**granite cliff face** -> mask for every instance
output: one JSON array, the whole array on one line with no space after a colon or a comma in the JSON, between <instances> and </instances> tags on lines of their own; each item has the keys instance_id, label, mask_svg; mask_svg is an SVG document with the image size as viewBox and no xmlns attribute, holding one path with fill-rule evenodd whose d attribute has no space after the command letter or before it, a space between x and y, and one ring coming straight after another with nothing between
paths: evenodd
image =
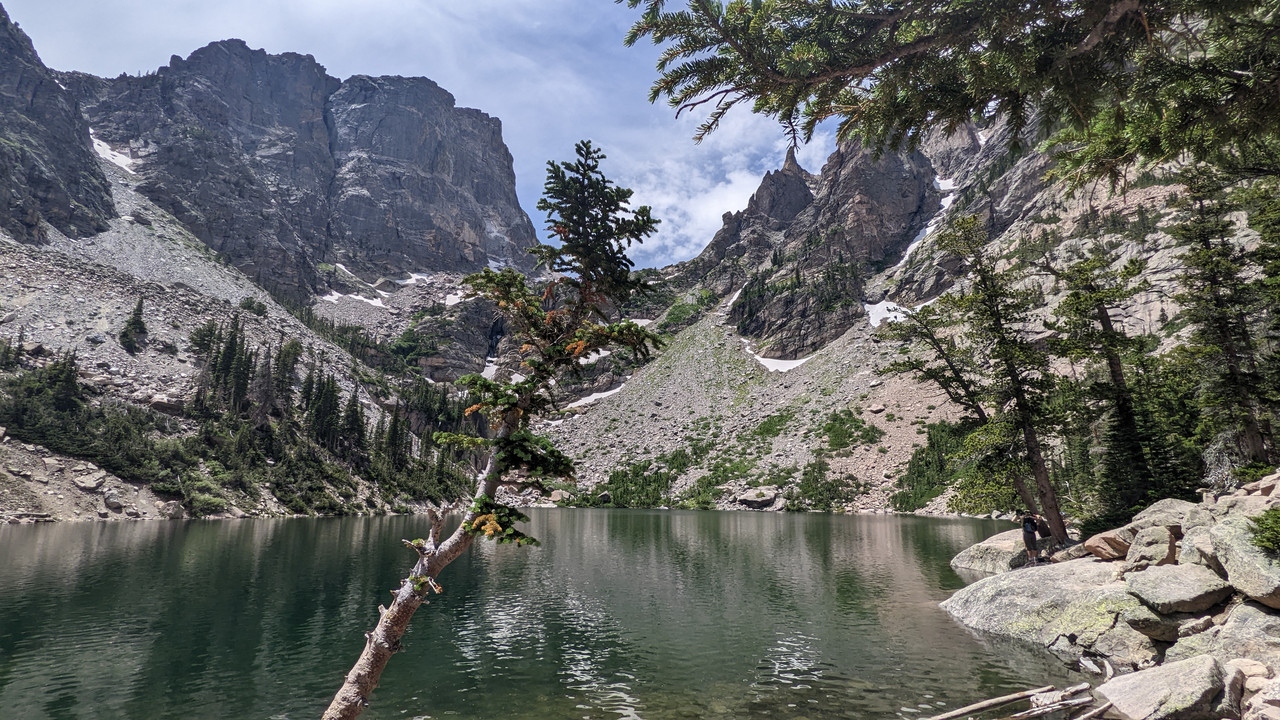
<instances>
[{"instance_id":1,"label":"granite cliff face","mask_svg":"<svg viewBox=\"0 0 1280 720\"><path fill-rule=\"evenodd\" d=\"M51 71L41 62L28 38L0 6L0 227L20 241L44 242L46 234L40 223L45 221L67 236L78 237L104 231L108 219L117 217L108 184L98 165L87 126L73 95L60 85Z\"/></svg>"},{"instance_id":2,"label":"granite cliff face","mask_svg":"<svg viewBox=\"0 0 1280 720\"><path fill-rule=\"evenodd\" d=\"M453 96L426 78L356 76L342 82L330 76L310 55L272 55L235 40L213 43L146 76L105 80L77 74L66 75L66 84L80 93L85 112L98 137L129 158L143 194L182 221L191 232L269 290L301 300L324 290L325 282L317 266L342 264L367 281L430 270L473 271L488 265L531 266L524 249L535 242L534 228L517 203L511 157L502 140L500 122L479 111L455 107Z\"/></svg>"},{"instance_id":3,"label":"granite cliff face","mask_svg":"<svg viewBox=\"0 0 1280 720\"><path fill-rule=\"evenodd\" d=\"M759 342L763 357L790 359L808 355L848 331L863 314L864 279L900 255L940 207L931 164L922 154L876 153L849 142L833 152L819 177L802 170L791 152L780 170L767 174L745 210L725 215L724 225L701 255L678 268L680 275L698 283L719 298L736 292L728 314L740 333Z\"/></svg>"}]
</instances>

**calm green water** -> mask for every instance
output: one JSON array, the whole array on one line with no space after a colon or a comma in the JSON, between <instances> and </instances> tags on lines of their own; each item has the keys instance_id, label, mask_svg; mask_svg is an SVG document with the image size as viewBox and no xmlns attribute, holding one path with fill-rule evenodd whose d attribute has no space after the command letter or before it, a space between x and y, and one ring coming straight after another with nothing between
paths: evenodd
<instances>
[{"instance_id":1,"label":"calm green water","mask_svg":"<svg viewBox=\"0 0 1280 720\"><path fill-rule=\"evenodd\" d=\"M936 605L961 584L946 564L965 545L1007 527L987 521L749 513L553 510L532 512L531 533L543 540L542 548L478 547L442 574L445 593L417 613L403 653L394 657L365 718L809 718L921 717L935 707L949 707L1063 678L1066 672L1026 651L986 647L947 617ZM45 718L316 718L363 646L363 634L413 558L398 540L425 534L424 519L390 518L0 526L0 719Z\"/></svg>"}]
</instances>

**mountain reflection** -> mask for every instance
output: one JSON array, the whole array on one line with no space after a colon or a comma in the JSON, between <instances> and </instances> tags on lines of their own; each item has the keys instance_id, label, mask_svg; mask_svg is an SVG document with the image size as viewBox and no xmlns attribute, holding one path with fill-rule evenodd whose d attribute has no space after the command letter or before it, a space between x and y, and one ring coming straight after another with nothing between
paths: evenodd
<instances>
[{"instance_id":1,"label":"mountain reflection","mask_svg":"<svg viewBox=\"0 0 1280 720\"><path fill-rule=\"evenodd\" d=\"M481 544L442 575L445 592L419 611L403 652L393 659L365 717L573 718L894 717L927 706L950 706L1063 677L1066 672L1017 652L1017 662L986 648L936 607L960 582L946 565L959 548L1003 528L989 522L892 517L653 511L535 510L529 532L545 543L535 549ZM70 524L0 529L0 702L7 718L300 718L317 716L363 645L363 634L413 558L398 542L427 532L424 519L394 517L220 522Z\"/></svg>"}]
</instances>

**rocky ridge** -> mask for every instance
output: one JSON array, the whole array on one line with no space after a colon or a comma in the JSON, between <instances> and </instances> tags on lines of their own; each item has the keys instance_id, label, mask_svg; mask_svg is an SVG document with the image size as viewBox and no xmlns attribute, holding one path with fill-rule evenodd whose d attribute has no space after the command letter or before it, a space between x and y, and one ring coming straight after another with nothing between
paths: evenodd
<instances>
[{"instance_id":1,"label":"rocky ridge","mask_svg":"<svg viewBox=\"0 0 1280 720\"><path fill-rule=\"evenodd\" d=\"M524 249L536 242L533 227L516 200L512 159L502 140L500 121L479 111L456 107L453 96L426 78L356 76L343 81L331 77L310 55L265 53L236 39L211 44L144 76L103 79L72 72L60 77L78 96L97 139L140 179L138 190L177 219L200 240L267 289L301 303L330 290L324 271L340 263L371 284L381 277L405 279L413 272L474 271L487 266L532 267Z\"/></svg>"}]
</instances>

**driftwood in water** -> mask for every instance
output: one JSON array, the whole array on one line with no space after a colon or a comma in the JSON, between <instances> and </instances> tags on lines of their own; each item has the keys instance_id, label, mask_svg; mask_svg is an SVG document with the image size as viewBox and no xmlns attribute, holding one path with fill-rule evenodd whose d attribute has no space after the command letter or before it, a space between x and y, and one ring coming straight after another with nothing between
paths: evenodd
<instances>
[{"instance_id":1,"label":"driftwood in water","mask_svg":"<svg viewBox=\"0 0 1280 720\"><path fill-rule=\"evenodd\" d=\"M1085 705L1092 703L1094 700L1091 696L1064 700L1051 704L1033 708L1004 718L1003 720L1026 720Z\"/></svg>"},{"instance_id":2,"label":"driftwood in water","mask_svg":"<svg viewBox=\"0 0 1280 720\"><path fill-rule=\"evenodd\" d=\"M1108 701L1101 706L1090 710L1076 717L1072 720L1092 720L1092 719L1100 716L1112 707L1112 702Z\"/></svg>"},{"instance_id":3,"label":"driftwood in water","mask_svg":"<svg viewBox=\"0 0 1280 720\"><path fill-rule=\"evenodd\" d=\"M1086 682L1065 689L1060 691L1053 691L1036 695L1031 698L1031 703L1032 707L1039 707L1054 704L1077 695L1090 689L1090 684Z\"/></svg>"},{"instance_id":4,"label":"driftwood in water","mask_svg":"<svg viewBox=\"0 0 1280 720\"><path fill-rule=\"evenodd\" d=\"M960 708L946 713L929 718L926 720L953 720L969 714L1005 705L1043 693L1055 690L1053 685L1011 694L991 699Z\"/></svg>"}]
</instances>

